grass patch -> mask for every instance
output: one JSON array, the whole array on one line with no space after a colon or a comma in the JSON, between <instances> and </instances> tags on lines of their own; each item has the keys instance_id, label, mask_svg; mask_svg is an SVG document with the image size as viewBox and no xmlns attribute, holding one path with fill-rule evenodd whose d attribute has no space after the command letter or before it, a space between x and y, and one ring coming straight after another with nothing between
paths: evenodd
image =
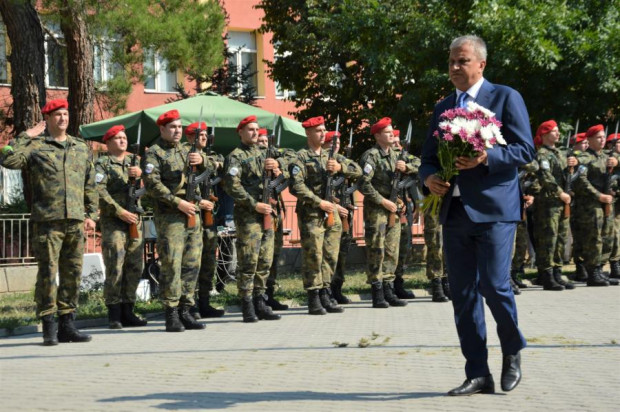
<instances>
[{"instance_id":1,"label":"grass patch","mask_svg":"<svg viewBox=\"0 0 620 412\"><path fill-rule=\"evenodd\" d=\"M0 328L5 328L11 330L20 326L33 325L39 323L36 313L36 305L34 301L34 292L27 293L10 293L0 294ZM80 292L77 319L84 319L107 318L107 313L101 284L89 284L93 289L87 292ZM307 295L303 288L301 273L283 273L278 276L279 288L276 293L276 297L281 300L289 300L298 305L306 305ZM345 276L345 282L343 286L343 294L371 294L370 287L366 282L366 271L357 269L348 272ZM406 288L417 289L430 287L426 278L424 266L410 266L406 271L404 276ZM219 295L212 297L211 304L217 307L240 306L240 301L235 283L229 283ZM136 302L136 312L143 314L163 312L165 307L157 300L145 302L141 301Z\"/></svg>"}]
</instances>

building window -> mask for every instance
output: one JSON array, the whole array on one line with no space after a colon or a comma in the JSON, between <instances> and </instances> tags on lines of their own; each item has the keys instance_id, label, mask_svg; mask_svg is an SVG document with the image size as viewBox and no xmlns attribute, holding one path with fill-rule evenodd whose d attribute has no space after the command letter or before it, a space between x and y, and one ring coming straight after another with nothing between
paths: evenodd
<instances>
[{"instance_id":1,"label":"building window","mask_svg":"<svg viewBox=\"0 0 620 412\"><path fill-rule=\"evenodd\" d=\"M66 46L62 44L64 40L64 38L57 24L51 25L50 26L51 37L49 33L45 35L46 71L46 85L49 87L68 87L67 64L67 53Z\"/></svg>"},{"instance_id":2,"label":"building window","mask_svg":"<svg viewBox=\"0 0 620 412\"><path fill-rule=\"evenodd\" d=\"M9 84L9 76L7 56L7 40L6 27L0 19L0 83L5 84Z\"/></svg>"},{"instance_id":3,"label":"building window","mask_svg":"<svg viewBox=\"0 0 620 412\"><path fill-rule=\"evenodd\" d=\"M295 91L289 90L282 88L279 82L274 80L275 86L275 92L276 98L283 99L293 98L297 95ZM278 58L286 57L292 54L289 50L282 53L280 53L278 49L278 44L274 44L274 62L278 60Z\"/></svg>"},{"instance_id":4,"label":"building window","mask_svg":"<svg viewBox=\"0 0 620 412\"><path fill-rule=\"evenodd\" d=\"M156 53L152 51L146 51L145 53L144 72L146 76L145 86L145 90L161 92L176 92L175 88L177 85L177 72L167 71L168 62Z\"/></svg>"},{"instance_id":5,"label":"building window","mask_svg":"<svg viewBox=\"0 0 620 412\"><path fill-rule=\"evenodd\" d=\"M237 76L238 80L238 94L243 94L243 87L242 82L246 82L253 90L257 90L258 85L257 78L257 49L256 34L253 32L242 32L228 31L228 49L231 56L229 62L229 70Z\"/></svg>"},{"instance_id":6,"label":"building window","mask_svg":"<svg viewBox=\"0 0 620 412\"><path fill-rule=\"evenodd\" d=\"M95 41L94 50L94 59L93 63L94 67L94 79L96 84L102 84L111 80L122 72L123 68L119 63L115 63L112 61L113 49L112 51L113 43L109 40Z\"/></svg>"}]
</instances>

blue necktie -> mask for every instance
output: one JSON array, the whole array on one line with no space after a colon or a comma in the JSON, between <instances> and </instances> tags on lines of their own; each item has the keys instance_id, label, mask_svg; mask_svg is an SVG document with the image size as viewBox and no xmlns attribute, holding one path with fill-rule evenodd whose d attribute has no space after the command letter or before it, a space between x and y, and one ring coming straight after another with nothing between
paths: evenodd
<instances>
[{"instance_id":1,"label":"blue necktie","mask_svg":"<svg viewBox=\"0 0 620 412\"><path fill-rule=\"evenodd\" d=\"M464 92L460 94L457 100L456 105L457 108L465 108L466 106L466 99L468 96L469 95L465 92Z\"/></svg>"}]
</instances>

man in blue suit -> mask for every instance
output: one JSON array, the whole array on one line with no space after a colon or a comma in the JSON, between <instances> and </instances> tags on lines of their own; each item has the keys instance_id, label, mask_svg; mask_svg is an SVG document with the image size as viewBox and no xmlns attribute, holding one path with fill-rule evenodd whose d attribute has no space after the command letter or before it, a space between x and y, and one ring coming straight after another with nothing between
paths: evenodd
<instances>
[{"instance_id":1,"label":"man in blue suit","mask_svg":"<svg viewBox=\"0 0 620 412\"><path fill-rule=\"evenodd\" d=\"M516 226L521 217L521 195L519 187L517 168L530 162L535 155L527 110L520 94L511 88L490 83L483 76L487 54L485 42L477 36L463 36L454 40L450 46L449 76L457 91L440 102L435 108L423 150L419 174L427 189L443 198L440 214L455 320L463 355L466 359L466 380L462 385L450 391L448 395L469 395L475 393L495 393L494 382L487 363L488 353L486 345L487 336L484 315L483 296L495 319L503 355L501 386L505 392L515 388L521 379L520 350L526 346L526 342L518 327L516 304L510 284L510 263ZM474 157L459 157L455 163L460 173L448 183L435 175L440 169L437 153L438 141L432 134L438 127L439 116L448 109L465 106L470 100L494 112L502 124L501 131L507 145L484 150Z\"/></svg>"}]
</instances>

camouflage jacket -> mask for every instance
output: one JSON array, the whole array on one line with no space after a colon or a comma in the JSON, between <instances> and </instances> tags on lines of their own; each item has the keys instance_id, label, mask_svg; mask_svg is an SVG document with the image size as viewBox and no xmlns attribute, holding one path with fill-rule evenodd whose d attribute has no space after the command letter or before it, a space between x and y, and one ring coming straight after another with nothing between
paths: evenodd
<instances>
[{"instance_id":1,"label":"camouflage jacket","mask_svg":"<svg viewBox=\"0 0 620 412\"><path fill-rule=\"evenodd\" d=\"M380 206L384 198L389 199L392 189L392 181L394 176L395 166L400 156L400 152L390 148L386 153L377 144L369 149L361 156L360 161L363 171L363 175L361 180L360 189L364 196L364 206L371 205ZM405 160L407 170L404 174L417 174L419 166L419 159L416 163L414 156L410 155L412 157Z\"/></svg>"},{"instance_id":2,"label":"camouflage jacket","mask_svg":"<svg viewBox=\"0 0 620 412\"><path fill-rule=\"evenodd\" d=\"M95 178L97 188L99 195L100 207L102 216L111 217L118 217L127 208L128 185L129 181L128 170L137 155L131 154L125 156L121 162L108 155L99 157L95 165L95 169L96 173ZM139 161L135 164L139 165Z\"/></svg>"},{"instance_id":3,"label":"camouflage jacket","mask_svg":"<svg viewBox=\"0 0 620 412\"><path fill-rule=\"evenodd\" d=\"M576 194L575 201L577 203L600 205L599 197L604 191L608 177L609 177L606 165L609 156L603 152L599 154L588 148L586 151L581 153L578 158L580 165L587 167L587 172L580 175L573 185L574 190Z\"/></svg>"},{"instance_id":4,"label":"camouflage jacket","mask_svg":"<svg viewBox=\"0 0 620 412\"><path fill-rule=\"evenodd\" d=\"M539 168L537 173L538 181L541 187L540 196L537 201L543 201L546 199L553 199L560 202L559 197L564 191L567 177L567 158L565 153L554 147L544 145L539 148L536 156L536 160L539 164Z\"/></svg>"},{"instance_id":5,"label":"camouflage jacket","mask_svg":"<svg viewBox=\"0 0 620 412\"><path fill-rule=\"evenodd\" d=\"M56 220L72 219L83 221L85 217L97 220L98 196L95 186L94 171L88 146L82 139L67 135L67 140L63 143L56 142L51 136L39 136L31 139L23 133L17 138L14 152L5 156L3 166L10 169L27 169L30 176L30 190L32 195L31 220L36 222Z\"/></svg>"},{"instance_id":6,"label":"camouflage jacket","mask_svg":"<svg viewBox=\"0 0 620 412\"><path fill-rule=\"evenodd\" d=\"M519 167L519 182L523 195L532 195L536 197L540 192L541 188L538 178L539 165L535 158L533 161L525 165Z\"/></svg>"},{"instance_id":7,"label":"camouflage jacket","mask_svg":"<svg viewBox=\"0 0 620 412\"><path fill-rule=\"evenodd\" d=\"M149 148L144 159L142 168L144 172L143 176L148 193L154 200L154 212L164 214L181 213L177 208L178 204L186 198L186 192L187 180L186 176L187 168L187 159L190 149L190 145L178 143L171 143L159 138L154 145ZM202 154L203 162L197 166L198 173L204 172L208 168L215 169L216 165L212 158ZM195 195L200 196L200 188L196 187Z\"/></svg>"},{"instance_id":8,"label":"camouflage jacket","mask_svg":"<svg viewBox=\"0 0 620 412\"><path fill-rule=\"evenodd\" d=\"M326 190L327 172L326 168L329 157L329 150L321 150L319 154L307 148L297 151L297 159L289 168L290 172L292 192L297 198L297 210L307 213L323 213L319 207L322 200L326 200L333 201L324 198ZM334 158L343 168L333 177L336 178L341 175L348 179L353 180L358 179L361 175L361 169L355 162L339 154L335 154ZM335 197L337 192L333 192Z\"/></svg>"},{"instance_id":9,"label":"camouflage jacket","mask_svg":"<svg viewBox=\"0 0 620 412\"><path fill-rule=\"evenodd\" d=\"M267 149L258 145L246 145L242 143L227 156L224 168L225 172L223 182L223 186L226 192L234 199L235 205L235 213L256 213L255 208L257 203L262 202L264 162L266 158ZM283 150L278 152L276 160L278 161L280 170L284 172L293 159L290 152Z\"/></svg>"}]
</instances>

